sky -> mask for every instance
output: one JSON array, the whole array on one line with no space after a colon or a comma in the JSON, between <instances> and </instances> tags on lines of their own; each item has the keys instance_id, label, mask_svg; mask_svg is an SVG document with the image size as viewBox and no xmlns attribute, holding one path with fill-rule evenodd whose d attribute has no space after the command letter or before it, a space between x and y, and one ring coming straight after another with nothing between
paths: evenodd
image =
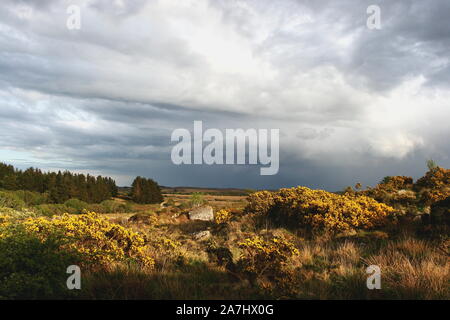
<instances>
[{"instance_id":1,"label":"sky","mask_svg":"<svg viewBox=\"0 0 450 320\"><path fill-rule=\"evenodd\" d=\"M108 0L1 0L0 5L0 160L20 168L37 167L47 170L67 170L112 176L120 186L130 185L136 175L149 177L166 186L236 187L242 188L271 189L301 185L335 191L360 182L364 186L377 184L386 175L405 175L419 178L426 170L426 160L432 158L442 167L450 167L449 127L450 105L450 2L446 0L368 0L297 0L140 0L130 1ZM171 159L171 133L178 128L192 129L195 120L202 121L205 128L230 129L280 129L279 170L276 175L261 176L259 165L175 165ZM371 4L380 7L380 28L369 28L366 21L373 15L366 10ZM72 4L79 8L80 28L68 28L68 20L73 18Z\"/></svg>"}]
</instances>

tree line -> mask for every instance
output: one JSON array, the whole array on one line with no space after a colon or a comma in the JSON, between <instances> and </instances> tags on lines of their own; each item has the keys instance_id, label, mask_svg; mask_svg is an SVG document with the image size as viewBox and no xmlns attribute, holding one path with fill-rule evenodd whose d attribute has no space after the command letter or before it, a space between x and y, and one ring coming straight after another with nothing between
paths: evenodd
<instances>
[{"instance_id":1,"label":"tree line","mask_svg":"<svg viewBox=\"0 0 450 320\"><path fill-rule=\"evenodd\" d=\"M43 193L47 193L50 201L53 203L63 203L72 198L76 198L89 203L98 203L116 196L118 192L118 188L115 182L112 178L99 176L95 177L90 175L79 174L75 174L68 171L48 172L42 172L40 169L30 168L23 171L15 168L11 165L0 163L0 188L8 190L25 190Z\"/></svg>"}]
</instances>

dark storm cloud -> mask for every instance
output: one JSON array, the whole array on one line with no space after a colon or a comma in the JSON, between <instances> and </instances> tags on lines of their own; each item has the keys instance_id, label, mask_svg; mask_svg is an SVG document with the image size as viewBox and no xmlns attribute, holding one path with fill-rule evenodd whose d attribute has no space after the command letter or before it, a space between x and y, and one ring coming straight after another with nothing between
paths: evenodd
<instances>
[{"instance_id":1,"label":"dark storm cloud","mask_svg":"<svg viewBox=\"0 0 450 320\"><path fill-rule=\"evenodd\" d=\"M167 185L275 188L300 184L337 190L355 182L374 183L387 174L421 175L425 159L433 157L444 166L450 165L448 139L450 53L450 3L444 0L424 1L376 1L381 9L381 30L368 30L366 9L374 1L262 1L122 1L18 1L6 0L0 6L0 149L30 154L20 163L53 168L92 171L114 175L124 185L135 175L148 175ZM170 159L170 133L178 127L192 130L193 120L203 120L205 128L279 128L281 136L280 170L277 176L259 176L259 166L174 166ZM83 25L79 31L66 29L67 7L72 4L80 5Z\"/></svg>"}]
</instances>

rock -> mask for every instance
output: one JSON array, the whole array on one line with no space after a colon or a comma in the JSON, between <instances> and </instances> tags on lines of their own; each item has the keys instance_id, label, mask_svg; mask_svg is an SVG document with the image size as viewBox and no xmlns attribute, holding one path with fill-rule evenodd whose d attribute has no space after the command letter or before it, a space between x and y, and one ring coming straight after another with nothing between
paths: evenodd
<instances>
[{"instance_id":1,"label":"rock","mask_svg":"<svg viewBox=\"0 0 450 320\"><path fill-rule=\"evenodd\" d=\"M128 219L129 222L140 223L151 225L154 223L155 217L151 215L147 214L135 214Z\"/></svg>"},{"instance_id":2,"label":"rock","mask_svg":"<svg viewBox=\"0 0 450 320\"><path fill-rule=\"evenodd\" d=\"M209 239L211 236L211 232L207 230L203 231L197 232L193 234L194 239L198 241Z\"/></svg>"},{"instance_id":3,"label":"rock","mask_svg":"<svg viewBox=\"0 0 450 320\"><path fill-rule=\"evenodd\" d=\"M191 210L188 215L189 215L189 219L194 220L210 221L214 220L213 208L210 206L202 206Z\"/></svg>"}]
</instances>

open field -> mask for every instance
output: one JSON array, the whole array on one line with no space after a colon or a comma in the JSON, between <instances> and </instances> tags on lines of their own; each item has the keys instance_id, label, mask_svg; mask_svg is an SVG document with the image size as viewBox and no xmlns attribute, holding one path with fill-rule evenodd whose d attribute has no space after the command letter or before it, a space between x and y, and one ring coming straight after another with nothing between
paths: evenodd
<instances>
[{"instance_id":1,"label":"open field","mask_svg":"<svg viewBox=\"0 0 450 320\"><path fill-rule=\"evenodd\" d=\"M204 195L203 197L206 202L218 208L237 207L244 207L246 203L246 196L237 196L215 195ZM189 201L191 194L163 194L166 202L171 199L177 204Z\"/></svg>"}]
</instances>

